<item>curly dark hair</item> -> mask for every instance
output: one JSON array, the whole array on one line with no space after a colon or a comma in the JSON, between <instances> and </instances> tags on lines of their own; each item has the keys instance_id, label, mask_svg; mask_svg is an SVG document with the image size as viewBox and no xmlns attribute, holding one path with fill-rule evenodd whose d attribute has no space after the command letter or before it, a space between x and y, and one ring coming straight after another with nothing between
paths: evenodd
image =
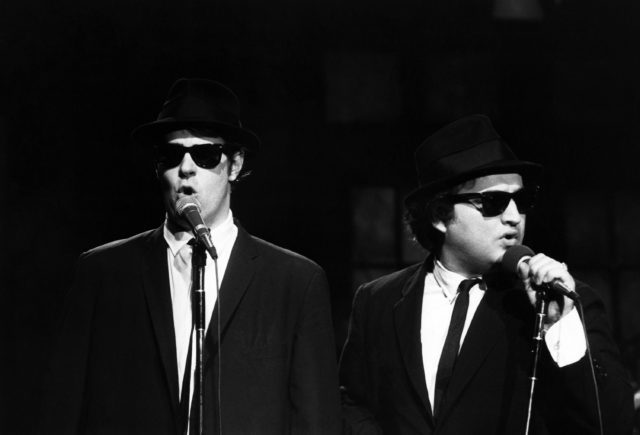
<instances>
[{"instance_id":1,"label":"curly dark hair","mask_svg":"<svg viewBox=\"0 0 640 435\"><path fill-rule=\"evenodd\" d=\"M434 253L438 253L444 241L444 234L435 228L433 224L438 221L447 222L453 219L454 211L453 204L436 197L435 199L419 199L407 205L404 217L405 222L408 226L415 240L424 248L430 252Z\"/></svg>"},{"instance_id":2,"label":"curly dark hair","mask_svg":"<svg viewBox=\"0 0 640 435\"><path fill-rule=\"evenodd\" d=\"M404 216L404 220L414 238L420 245L431 253L438 254L444 241L444 234L433 226L437 222L449 223L454 217L454 204L444 198L450 194L457 194L465 187L472 187L475 183L475 179L469 180L433 195L422 197L410 202L406 203L406 211Z\"/></svg>"}]
</instances>

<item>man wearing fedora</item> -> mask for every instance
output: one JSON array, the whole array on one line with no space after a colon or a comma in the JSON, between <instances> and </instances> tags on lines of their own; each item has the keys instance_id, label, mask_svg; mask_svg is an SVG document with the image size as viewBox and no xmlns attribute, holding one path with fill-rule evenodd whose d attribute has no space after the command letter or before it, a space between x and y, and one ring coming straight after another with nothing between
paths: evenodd
<instances>
[{"instance_id":1,"label":"man wearing fedora","mask_svg":"<svg viewBox=\"0 0 640 435\"><path fill-rule=\"evenodd\" d=\"M204 434L333 434L339 432L339 400L335 348L327 282L322 268L306 258L251 236L235 221L230 207L231 187L243 176L245 158L256 152L260 144L256 135L240 125L239 104L233 92L218 82L199 79L180 79L173 85L156 121L138 127L133 133L134 141L153 152L166 210L165 220L158 228L90 250L79 258L75 281L68 296L44 394L39 432L49 434L161 434L183 435L196 429L194 389L195 345L191 297L191 265L193 232L175 205L186 199L197 204L217 252L217 262L208 260L204 276L206 332L204 343Z\"/></svg>"},{"instance_id":2,"label":"man wearing fedora","mask_svg":"<svg viewBox=\"0 0 640 435\"><path fill-rule=\"evenodd\" d=\"M406 198L407 220L416 240L431 253L425 261L361 286L354 299L349 334L339 363L346 434L430 434L451 435L524 434L527 421L535 315L536 287L546 284L562 284L570 297L553 295L545 322L529 434L599 434L598 408L583 326L573 299L576 291L582 300L605 434L630 434L633 409L630 384L612 339L602 302L591 288L574 280L565 264L539 253L506 273L500 266L507 249L522 244L527 214L534 204L541 173L540 165L518 160L484 115L472 115L449 124L424 141L415 153L420 186Z\"/></svg>"}]
</instances>

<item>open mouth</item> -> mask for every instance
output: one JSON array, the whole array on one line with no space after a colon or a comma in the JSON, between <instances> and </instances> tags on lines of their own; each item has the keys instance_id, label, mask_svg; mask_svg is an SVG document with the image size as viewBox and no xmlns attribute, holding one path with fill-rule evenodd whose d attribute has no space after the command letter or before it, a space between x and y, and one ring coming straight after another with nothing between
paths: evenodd
<instances>
[{"instance_id":1,"label":"open mouth","mask_svg":"<svg viewBox=\"0 0 640 435\"><path fill-rule=\"evenodd\" d=\"M196 193L192 186L181 186L177 191L180 196L187 196L192 195Z\"/></svg>"}]
</instances>

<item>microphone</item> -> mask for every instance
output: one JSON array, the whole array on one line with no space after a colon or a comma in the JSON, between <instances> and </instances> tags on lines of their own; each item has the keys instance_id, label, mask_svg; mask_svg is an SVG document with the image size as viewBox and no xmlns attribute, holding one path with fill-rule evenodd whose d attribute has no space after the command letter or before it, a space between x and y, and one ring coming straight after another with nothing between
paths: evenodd
<instances>
[{"instance_id":1,"label":"microphone","mask_svg":"<svg viewBox=\"0 0 640 435\"><path fill-rule=\"evenodd\" d=\"M503 270L512 273L518 274L523 262L527 264L531 257L535 255L534 251L530 248L524 245L516 245L507 249L503 257L501 264ZM576 292L569 290L559 279L555 279L549 283L544 283L544 286L558 293L571 299L575 302L579 301L579 296Z\"/></svg>"},{"instance_id":2,"label":"microphone","mask_svg":"<svg viewBox=\"0 0 640 435\"><path fill-rule=\"evenodd\" d=\"M196 240L203 244L212 259L216 260L218 257L217 252L213 244L208 227L204 223L203 219L200 213L200 203L194 196L187 196L181 198L176 201L175 207L177 215L185 219L191 227Z\"/></svg>"}]
</instances>

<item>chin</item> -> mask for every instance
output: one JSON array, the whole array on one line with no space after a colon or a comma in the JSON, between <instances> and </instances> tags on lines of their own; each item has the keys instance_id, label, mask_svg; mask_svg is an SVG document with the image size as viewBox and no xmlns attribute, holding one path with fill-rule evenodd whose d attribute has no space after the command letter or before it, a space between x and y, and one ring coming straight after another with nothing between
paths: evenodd
<instances>
[{"instance_id":1,"label":"chin","mask_svg":"<svg viewBox=\"0 0 640 435\"><path fill-rule=\"evenodd\" d=\"M504 248L497 250L494 254L490 259L488 259L486 267L489 269L501 263L503 257L508 247L504 247Z\"/></svg>"},{"instance_id":2,"label":"chin","mask_svg":"<svg viewBox=\"0 0 640 435\"><path fill-rule=\"evenodd\" d=\"M191 231L189 224L183 219L177 217L174 213L170 213L168 217L168 228L173 232L183 231L187 232Z\"/></svg>"}]
</instances>

